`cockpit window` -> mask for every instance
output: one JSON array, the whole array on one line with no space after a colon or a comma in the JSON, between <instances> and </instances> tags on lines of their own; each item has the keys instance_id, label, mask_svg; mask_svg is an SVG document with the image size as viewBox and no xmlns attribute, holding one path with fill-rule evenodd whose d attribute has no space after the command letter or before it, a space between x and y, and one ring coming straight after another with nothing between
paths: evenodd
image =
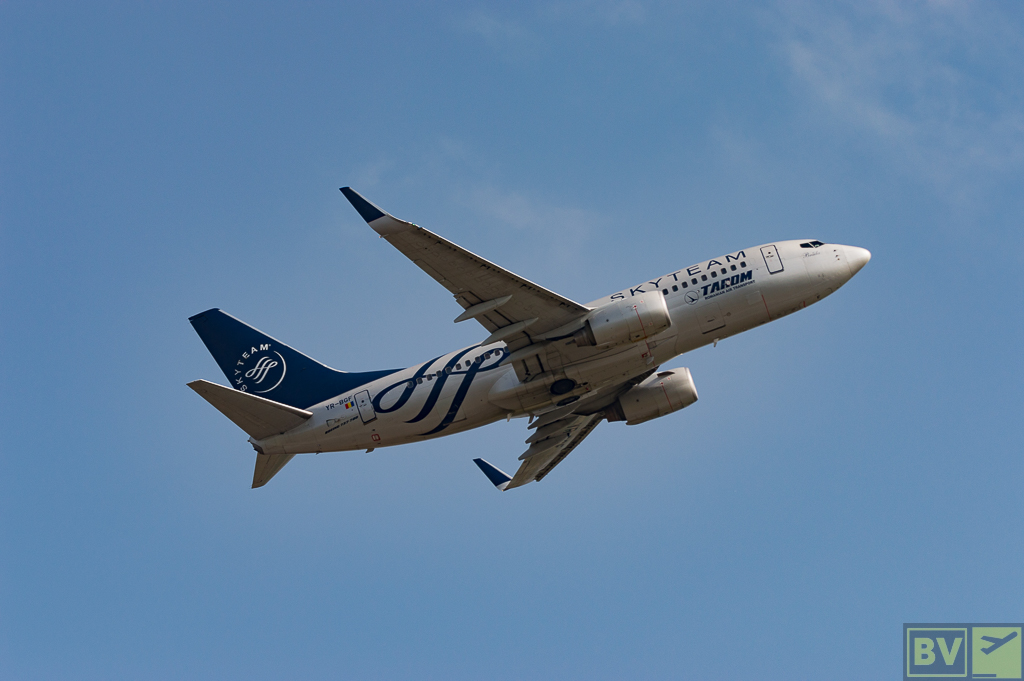
<instances>
[{"instance_id":1,"label":"cockpit window","mask_svg":"<svg viewBox=\"0 0 1024 681\"><path fill-rule=\"evenodd\" d=\"M817 248L825 245L821 242L816 240L800 244L800 248Z\"/></svg>"}]
</instances>

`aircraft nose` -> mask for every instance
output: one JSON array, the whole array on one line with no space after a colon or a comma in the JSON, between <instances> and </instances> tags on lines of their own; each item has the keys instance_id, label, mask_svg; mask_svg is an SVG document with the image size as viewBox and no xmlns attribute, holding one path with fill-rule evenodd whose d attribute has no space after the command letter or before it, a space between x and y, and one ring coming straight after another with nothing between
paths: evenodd
<instances>
[{"instance_id":1,"label":"aircraft nose","mask_svg":"<svg viewBox=\"0 0 1024 681\"><path fill-rule=\"evenodd\" d=\"M858 272L868 263L871 258L871 253L867 249L851 246L844 246L850 271L852 277Z\"/></svg>"}]
</instances>

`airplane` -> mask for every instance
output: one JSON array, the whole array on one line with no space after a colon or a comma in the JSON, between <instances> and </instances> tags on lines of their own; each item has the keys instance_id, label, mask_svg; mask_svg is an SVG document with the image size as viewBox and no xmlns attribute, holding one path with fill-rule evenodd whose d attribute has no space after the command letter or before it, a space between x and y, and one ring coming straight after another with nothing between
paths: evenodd
<instances>
[{"instance_id":1,"label":"airplane","mask_svg":"<svg viewBox=\"0 0 1024 681\"><path fill-rule=\"evenodd\" d=\"M529 418L527 447L513 476L479 457L473 461L501 492L543 479L604 420L635 425L681 410L697 401L698 394L689 368L661 369L675 357L796 312L827 297L852 278L872 257L867 249L806 239L774 242L732 252L645 281L582 305L517 275L421 227L390 215L346 186L340 190L368 226L452 294L463 311L453 321L476 320L488 334L480 343L443 354L409 368L366 372L335 371L215 307L188 319L225 375L231 387L200 380L186 384L246 432L256 454L252 488L263 486L297 454L374 449L424 441L515 418Z\"/></svg>"},{"instance_id":2,"label":"airplane","mask_svg":"<svg viewBox=\"0 0 1024 681\"><path fill-rule=\"evenodd\" d=\"M990 636L981 636L981 639L991 644L991 645L980 649L986 656L1018 636L1017 631L1013 631L1003 638L999 638Z\"/></svg>"}]
</instances>

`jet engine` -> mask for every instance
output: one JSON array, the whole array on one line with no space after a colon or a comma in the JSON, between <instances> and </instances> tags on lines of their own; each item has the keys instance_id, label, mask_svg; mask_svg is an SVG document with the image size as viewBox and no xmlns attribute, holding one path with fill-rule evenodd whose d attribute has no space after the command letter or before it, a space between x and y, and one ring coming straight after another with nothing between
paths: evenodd
<instances>
[{"instance_id":1,"label":"jet engine","mask_svg":"<svg viewBox=\"0 0 1024 681\"><path fill-rule=\"evenodd\" d=\"M644 294L643 298L635 297L625 300L619 300L598 309L586 321L584 327L573 335L576 345L580 347L637 342L653 336L671 327L671 319L664 296L656 291Z\"/></svg>"},{"instance_id":2,"label":"jet engine","mask_svg":"<svg viewBox=\"0 0 1024 681\"><path fill-rule=\"evenodd\" d=\"M698 395L688 367L660 372L649 377L622 395L606 412L606 418L610 421L626 421L626 425L635 425L682 409L697 401Z\"/></svg>"}]
</instances>

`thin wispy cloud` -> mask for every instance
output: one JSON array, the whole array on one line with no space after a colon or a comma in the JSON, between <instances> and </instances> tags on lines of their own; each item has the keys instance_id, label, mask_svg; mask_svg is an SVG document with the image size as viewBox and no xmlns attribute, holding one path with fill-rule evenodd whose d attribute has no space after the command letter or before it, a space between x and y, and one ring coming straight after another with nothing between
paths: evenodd
<instances>
[{"instance_id":1,"label":"thin wispy cloud","mask_svg":"<svg viewBox=\"0 0 1024 681\"><path fill-rule=\"evenodd\" d=\"M412 153L398 160L376 158L355 169L358 187L372 188L383 183L393 190L417 194L428 188L446 204L445 211L453 211L494 234L508 235L510 249L528 248L532 258L547 268L552 267L564 272L587 273L581 253L586 252L595 234L608 227L611 218L594 211L581 208L517 186L515 180L506 184L500 179L502 174L496 164L463 140L447 137L436 140L418 153ZM421 219L413 215L398 216L421 224ZM443 226L423 224L427 228L444 232Z\"/></svg>"},{"instance_id":2,"label":"thin wispy cloud","mask_svg":"<svg viewBox=\"0 0 1024 681\"><path fill-rule=\"evenodd\" d=\"M566 0L532 7L526 6L510 6L515 11L477 8L455 20L456 27L461 31L472 34L480 38L504 59L511 61L520 61L537 57L548 40L553 39L549 34L574 26L615 28L640 26L646 22L648 13L644 4L636 0Z\"/></svg>"},{"instance_id":3,"label":"thin wispy cloud","mask_svg":"<svg viewBox=\"0 0 1024 681\"><path fill-rule=\"evenodd\" d=\"M1019 57L1024 41L1012 22L1004 21L997 7L963 4L867 2L840 6L793 1L780 4L777 24L782 52L796 82L816 104L814 110L847 127L869 134L900 162L951 192L966 191L974 173L1000 173L1020 168L1024 160L1024 68Z\"/></svg>"},{"instance_id":4,"label":"thin wispy cloud","mask_svg":"<svg viewBox=\"0 0 1024 681\"><path fill-rule=\"evenodd\" d=\"M388 159L384 158L381 158L364 164L355 169L352 182L355 186L368 188L377 186L380 184L382 177L393 169L394 163Z\"/></svg>"},{"instance_id":5,"label":"thin wispy cloud","mask_svg":"<svg viewBox=\"0 0 1024 681\"><path fill-rule=\"evenodd\" d=\"M647 18L647 10L644 4L635 0L569 0L564 2L555 2L545 6L541 13L549 19L593 22L597 22L610 27L644 24Z\"/></svg>"},{"instance_id":6,"label":"thin wispy cloud","mask_svg":"<svg viewBox=\"0 0 1024 681\"><path fill-rule=\"evenodd\" d=\"M529 257L540 265L541 270L553 270L572 280L584 279L592 273L592 263L588 258L596 235L609 226L609 218L595 211L553 201L549 198L521 190L511 189L476 182L468 183L454 192L454 199L463 205L491 229L496 229L508 235L510 243L529 250Z\"/></svg>"},{"instance_id":7,"label":"thin wispy cloud","mask_svg":"<svg viewBox=\"0 0 1024 681\"><path fill-rule=\"evenodd\" d=\"M484 9L477 9L456 21L456 27L480 38L493 50L506 60L515 61L532 58L541 44L537 35L518 20L502 16Z\"/></svg>"},{"instance_id":8,"label":"thin wispy cloud","mask_svg":"<svg viewBox=\"0 0 1024 681\"><path fill-rule=\"evenodd\" d=\"M536 232L557 242L578 243L585 239L591 227L603 220L594 212L579 208L557 205L518 191L504 191L491 186L474 186L465 193L464 200L479 213L495 221L505 228L520 232Z\"/></svg>"}]
</instances>

